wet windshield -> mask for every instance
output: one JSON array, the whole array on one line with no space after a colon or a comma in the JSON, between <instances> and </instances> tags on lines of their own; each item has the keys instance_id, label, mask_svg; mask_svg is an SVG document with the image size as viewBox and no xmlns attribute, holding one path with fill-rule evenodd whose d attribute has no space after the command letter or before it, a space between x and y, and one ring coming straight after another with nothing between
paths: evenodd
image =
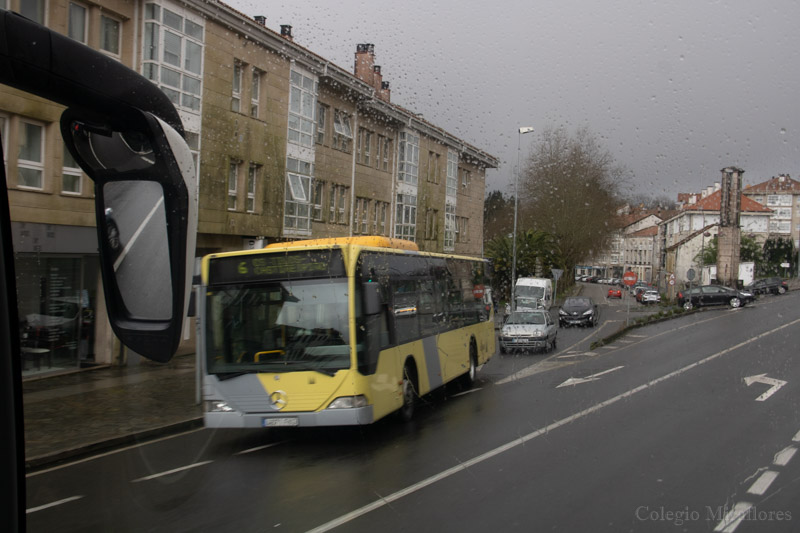
<instances>
[{"instance_id":1,"label":"wet windshield","mask_svg":"<svg viewBox=\"0 0 800 533\"><path fill-rule=\"evenodd\" d=\"M509 317L506 323L509 324L532 324L536 325L545 324L546 322L545 316L543 312L514 312Z\"/></svg>"},{"instance_id":2,"label":"wet windshield","mask_svg":"<svg viewBox=\"0 0 800 533\"><path fill-rule=\"evenodd\" d=\"M515 289L516 296L519 298L540 299L544 297L544 288L536 286L529 286L517 285Z\"/></svg>"},{"instance_id":3,"label":"wet windshield","mask_svg":"<svg viewBox=\"0 0 800 533\"><path fill-rule=\"evenodd\" d=\"M207 320L206 324L208 363L209 373L225 373L252 370L277 372L297 370L301 367L328 372L350 367L350 360L347 303L347 283L345 279L284 281L257 286L223 288L209 291L207 298Z\"/></svg>"}]
</instances>

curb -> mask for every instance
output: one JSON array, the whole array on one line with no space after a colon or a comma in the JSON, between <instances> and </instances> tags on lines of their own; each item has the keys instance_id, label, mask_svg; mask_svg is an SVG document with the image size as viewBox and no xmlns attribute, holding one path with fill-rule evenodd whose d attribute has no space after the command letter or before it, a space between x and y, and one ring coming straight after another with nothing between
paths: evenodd
<instances>
[{"instance_id":1,"label":"curb","mask_svg":"<svg viewBox=\"0 0 800 533\"><path fill-rule=\"evenodd\" d=\"M107 452L133 445L155 440L160 437L203 427L203 417L198 417L171 424L105 440L95 442L69 449L25 459L25 467L26 474L93 456L103 452Z\"/></svg>"}]
</instances>

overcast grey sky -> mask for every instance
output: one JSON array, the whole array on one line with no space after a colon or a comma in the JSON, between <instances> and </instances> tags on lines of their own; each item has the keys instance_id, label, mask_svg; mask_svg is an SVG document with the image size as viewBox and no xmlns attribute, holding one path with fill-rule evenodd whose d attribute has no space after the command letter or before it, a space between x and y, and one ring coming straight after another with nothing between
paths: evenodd
<instances>
[{"instance_id":1,"label":"overcast grey sky","mask_svg":"<svg viewBox=\"0 0 800 533\"><path fill-rule=\"evenodd\" d=\"M800 1L615 0L518 0L286 1L227 0L228 4L248 15L265 15L269 28L279 31L280 24L292 24L295 41L352 72L356 43L373 43L384 81L391 83L392 102L424 115L426 119L499 158L501 168L487 172L487 190L510 192L517 160L518 127L564 126L571 132L586 125L634 176L632 192L675 197L678 192L694 192L720 179L720 169L731 164L745 169L745 184L754 184L781 173L800 176L800 60ZM523 161L538 134L522 136Z\"/></svg>"}]
</instances>

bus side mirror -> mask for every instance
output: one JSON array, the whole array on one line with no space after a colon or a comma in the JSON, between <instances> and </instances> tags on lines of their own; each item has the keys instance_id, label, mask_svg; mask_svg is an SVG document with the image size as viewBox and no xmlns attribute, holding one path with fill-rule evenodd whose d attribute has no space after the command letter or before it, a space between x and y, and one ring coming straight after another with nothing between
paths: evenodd
<instances>
[{"instance_id":1,"label":"bus side mirror","mask_svg":"<svg viewBox=\"0 0 800 533\"><path fill-rule=\"evenodd\" d=\"M69 108L63 114L61 120L62 137L73 157L94 182L99 253L109 320L116 335L124 344L142 356L161 362L169 361L180 343L183 321L187 313L192 278L197 222L197 186L192 155L182 136L163 121L149 113L129 108L113 117L90 116L85 111Z\"/></svg>"},{"instance_id":2,"label":"bus side mirror","mask_svg":"<svg viewBox=\"0 0 800 533\"><path fill-rule=\"evenodd\" d=\"M379 283L371 282L366 282L362 284L363 302L363 306L364 314L367 316L375 315L380 313L382 308L382 300Z\"/></svg>"}]
</instances>

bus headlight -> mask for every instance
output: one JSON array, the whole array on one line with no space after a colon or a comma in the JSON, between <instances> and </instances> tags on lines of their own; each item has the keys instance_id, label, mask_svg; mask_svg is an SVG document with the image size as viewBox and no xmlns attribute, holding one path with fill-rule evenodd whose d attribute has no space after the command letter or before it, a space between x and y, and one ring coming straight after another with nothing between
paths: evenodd
<instances>
[{"instance_id":1,"label":"bus headlight","mask_svg":"<svg viewBox=\"0 0 800 533\"><path fill-rule=\"evenodd\" d=\"M340 397L334 400L328 407L328 409L345 409L365 407L367 406L367 400L365 395L358 395L356 396L350 396Z\"/></svg>"},{"instance_id":2,"label":"bus headlight","mask_svg":"<svg viewBox=\"0 0 800 533\"><path fill-rule=\"evenodd\" d=\"M206 412L231 412L235 410L224 401L218 400L211 400L205 402Z\"/></svg>"}]
</instances>

